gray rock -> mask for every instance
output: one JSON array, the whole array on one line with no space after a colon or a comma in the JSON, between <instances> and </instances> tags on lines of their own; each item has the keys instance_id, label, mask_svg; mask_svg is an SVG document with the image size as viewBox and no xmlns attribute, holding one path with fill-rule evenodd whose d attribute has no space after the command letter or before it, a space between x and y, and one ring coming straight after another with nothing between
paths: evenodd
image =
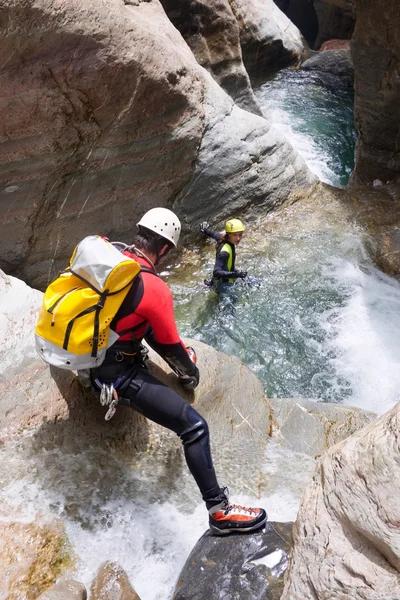
<instances>
[{"instance_id":1,"label":"gray rock","mask_svg":"<svg viewBox=\"0 0 400 600\"><path fill-rule=\"evenodd\" d=\"M319 48L326 41L333 38L349 40L352 36L356 19L355 0L313 0L318 22L318 35L315 44L315 48Z\"/></svg>"},{"instance_id":2,"label":"gray rock","mask_svg":"<svg viewBox=\"0 0 400 600\"><path fill-rule=\"evenodd\" d=\"M184 188L190 206L208 214L218 198L240 212L251 204L263 203L271 207L286 200L288 193L297 190L312 178L305 164L280 134L272 133L264 120L236 107L232 100L197 62L192 52L157 1L126 4L112 0L80 2L76 0L34 0L26 4L20 0L12 0L3 5L0 27L0 53L3 58L2 76L0 194L1 231L0 242L0 268L41 289L66 266L75 244L90 232L104 233L115 239L131 241L140 214L154 206L171 206ZM214 170L221 171L222 177L215 177ZM186 212L179 214L185 222Z\"/></svg>"},{"instance_id":3,"label":"gray rock","mask_svg":"<svg viewBox=\"0 0 400 600\"><path fill-rule=\"evenodd\" d=\"M350 598L356 600L398 600L400 576L400 464L399 456L400 433L400 403L393 409L347 439L331 448L322 456L311 484L307 487L293 531L294 546L286 578L282 600L301 600L315 598Z\"/></svg>"},{"instance_id":4,"label":"gray rock","mask_svg":"<svg viewBox=\"0 0 400 600\"><path fill-rule=\"evenodd\" d=\"M307 454L314 457L323 453L326 449L351 435L377 418L376 414L359 408L346 406L334 403L326 403L303 399L283 399L279 398L271 400L273 412L273 418L279 428L276 435L287 447L296 452Z\"/></svg>"},{"instance_id":5,"label":"gray rock","mask_svg":"<svg viewBox=\"0 0 400 600\"><path fill-rule=\"evenodd\" d=\"M350 50L340 49L336 50L325 50L317 53L300 65L302 69L308 71L318 72L323 82L334 88L341 84L351 87L354 85L354 69L350 54Z\"/></svg>"},{"instance_id":6,"label":"gray rock","mask_svg":"<svg viewBox=\"0 0 400 600\"><path fill-rule=\"evenodd\" d=\"M267 80L269 76L285 66L299 63L309 51L307 44L297 28L279 9L272 0L229 0L239 25L240 31L240 38L243 61L254 88Z\"/></svg>"},{"instance_id":7,"label":"gray rock","mask_svg":"<svg viewBox=\"0 0 400 600\"><path fill-rule=\"evenodd\" d=\"M291 534L292 524L269 522L263 531L249 535L230 535L226 537L216 537L207 532L199 540L191 552L179 576L172 600L201 600L219 598L228 598L232 600L278 600L283 589L283 576L287 566L292 540Z\"/></svg>"},{"instance_id":8,"label":"gray rock","mask_svg":"<svg viewBox=\"0 0 400 600\"><path fill-rule=\"evenodd\" d=\"M220 86L228 93L238 106L255 114L262 115L261 109L254 95L247 72L243 64L239 35L239 27L228 0L217 0L213 2L206 0L197 0L188 2L184 0L160 0L168 16L190 47L200 65L207 69Z\"/></svg>"},{"instance_id":9,"label":"gray rock","mask_svg":"<svg viewBox=\"0 0 400 600\"><path fill-rule=\"evenodd\" d=\"M66 580L56 584L47 590L38 597L37 600L87 600L87 593L84 585L76 581L72 580Z\"/></svg>"},{"instance_id":10,"label":"gray rock","mask_svg":"<svg viewBox=\"0 0 400 600\"><path fill-rule=\"evenodd\" d=\"M356 147L355 166L352 177L352 183L373 183L376 179L384 183L398 179L400 172L400 151L399 147L400 125L399 113L400 93L400 19L398 0L383 0L378 3L370 1L355 0L357 11L357 21L351 44L352 57L355 69L355 120L359 134Z\"/></svg>"}]
</instances>

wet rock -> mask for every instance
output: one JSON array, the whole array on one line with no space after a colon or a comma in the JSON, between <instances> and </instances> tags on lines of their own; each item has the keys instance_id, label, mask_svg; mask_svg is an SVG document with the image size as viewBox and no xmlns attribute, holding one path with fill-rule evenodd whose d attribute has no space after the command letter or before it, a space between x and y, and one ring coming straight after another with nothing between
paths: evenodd
<instances>
[{"instance_id":1,"label":"wet rock","mask_svg":"<svg viewBox=\"0 0 400 600\"><path fill-rule=\"evenodd\" d=\"M348 206L353 210L354 219L369 233L365 240L366 245L373 260L385 273L395 276L400 276L400 188L398 184L384 185L382 181L375 180L372 187L352 185L346 193Z\"/></svg>"},{"instance_id":2,"label":"wet rock","mask_svg":"<svg viewBox=\"0 0 400 600\"><path fill-rule=\"evenodd\" d=\"M287 447L296 452L307 454L314 457L323 453L326 449L351 435L377 418L376 414L359 408L344 406L339 404L318 402L305 399L271 399L273 418L279 428L276 435Z\"/></svg>"},{"instance_id":3,"label":"wet rock","mask_svg":"<svg viewBox=\"0 0 400 600\"><path fill-rule=\"evenodd\" d=\"M250 535L230 535L226 537L218 537L206 532L195 545L180 574L174 591L173 600L203 600L207 598L229 598L233 600L279 600L283 586L283 576L286 570L292 539L291 532L292 524L268 522L264 531Z\"/></svg>"},{"instance_id":4,"label":"wet rock","mask_svg":"<svg viewBox=\"0 0 400 600\"><path fill-rule=\"evenodd\" d=\"M34 600L52 584L69 568L74 565L74 558L71 547L66 537L63 527L59 521L48 524L41 524L39 521L35 523L5 522L0 523L0 579L2 592L8 592L7 598L23 598L27 600ZM75 600L87 598L81 594L62 596L63 600ZM61 597L53 595L51 600L61 600ZM50 595L42 597L50 600Z\"/></svg>"},{"instance_id":5,"label":"wet rock","mask_svg":"<svg viewBox=\"0 0 400 600\"><path fill-rule=\"evenodd\" d=\"M305 164L282 135L272 131L267 121L235 106L233 101L200 65L158 1L126 3L108 0L83 3L76 0L35 0L27 4L22 0L12 0L3 5L0 26L0 54L5 57L2 72L2 102L0 110L0 212L2 216L2 234L0 238L0 268L41 289L67 264L73 248L90 230L106 234L115 239L131 240L139 216L151 206L171 206L179 194L180 215L188 232L192 231L191 211L193 207L212 216L219 210L215 198L225 197L231 211L259 202L272 207L286 200L288 190L293 191L314 179Z\"/></svg>"},{"instance_id":6,"label":"wet rock","mask_svg":"<svg viewBox=\"0 0 400 600\"><path fill-rule=\"evenodd\" d=\"M90 588L90 596L91 600L141 600L131 585L127 575L123 569L118 564L111 562L106 562L101 565L97 574Z\"/></svg>"},{"instance_id":7,"label":"wet rock","mask_svg":"<svg viewBox=\"0 0 400 600\"><path fill-rule=\"evenodd\" d=\"M349 87L353 87L354 81L354 69L351 58L349 49L329 49L317 53L300 65L303 70L317 72L324 83L335 89L338 85L345 85Z\"/></svg>"},{"instance_id":8,"label":"wet rock","mask_svg":"<svg viewBox=\"0 0 400 600\"><path fill-rule=\"evenodd\" d=\"M207 69L218 83L232 98L238 106L261 116L262 113L251 87L250 81L242 60L239 35L239 27L228 0L219 0L211 3L205 0L192 0L188 2L184 0L160 0L173 25L179 30L193 52L200 65Z\"/></svg>"},{"instance_id":9,"label":"wet rock","mask_svg":"<svg viewBox=\"0 0 400 600\"><path fill-rule=\"evenodd\" d=\"M150 421L129 408L120 405L111 422L104 421L105 410L91 392L83 389L73 372L48 367L35 353L32 333L41 302L41 295L16 279L3 274L0 280L3 284L4 311L0 320L5 334L0 343L0 351L7 359L0 366L2 400L0 416L0 429L10 436L17 436L24 430L35 430L30 451L42 452L43 448L51 449L60 448L66 453L80 453L94 445L113 450L120 459L134 463L142 473L152 473L154 481L154 493L157 494L156 472L160 480L168 479L168 489L176 478L192 497L194 484L184 461L181 441L174 433ZM252 490L256 496L260 485L260 471L270 428L270 412L260 380L234 356L227 356L196 340L186 340L196 349L201 376L200 386L193 392L184 391L175 375L158 355L151 352L150 371L196 407L209 423L214 458L220 479L227 484L231 481L237 481L235 491ZM246 474L246 481L236 475L239 469ZM14 335L19 339L20 344L15 344ZM26 306L21 300L27 297Z\"/></svg>"},{"instance_id":10,"label":"wet rock","mask_svg":"<svg viewBox=\"0 0 400 600\"><path fill-rule=\"evenodd\" d=\"M307 44L297 28L279 9L272 0L230 0L233 12L239 24L243 61L253 86L257 86L266 81L268 77L282 68L292 64L298 64L308 51Z\"/></svg>"},{"instance_id":11,"label":"wet rock","mask_svg":"<svg viewBox=\"0 0 400 600\"><path fill-rule=\"evenodd\" d=\"M352 176L352 183L372 183L377 179L384 183L396 180L400 174L400 151L398 142L400 134L399 105L400 99L400 22L399 6L397 0L384 0L378 3L368 0L355 0L357 8L357 21L351 45L353 62L355 69L355 120L359 134L356 147L355 162L355 169Z\"/></svg>"},{"instance_id":12,"label":"wet rock","mask_svg":"<svg viewBox=\"0 0 400 600\"><path fill-rule=\"evenodd\" d=\"M58 583L53 586L42 594L40 596L37 600L87 600L87 593L84 585L76 581L72 580L66 580Z\"/></svg>"},{"instance_id":13,"label":"wet rock","mask_svg":"<svg viewBox=\"0 0 400 600\"><path fill-rule=\"evenodd\" d=\"M312 482L306 490L293 531L294 546L287 574L282 600L303 600L307 598L350 598L357 600L397 599L399 595L400 565L400 506L398 500L400 496L400 403L369 425L327 451L321 458Z\"/></svg>"},{"instance_id":14,"label":"wet rock","mask_svg":"<svg viewBox=\"0 0 400 600\"><path fill-rule=\"evenodd\" d=\"M330 39L335 38L350 40L355 26L356 17L355 0L313 0L318 22L318 35L315 44L315 48L320 48L323 43Z\"/></svg>"}]
</instances>

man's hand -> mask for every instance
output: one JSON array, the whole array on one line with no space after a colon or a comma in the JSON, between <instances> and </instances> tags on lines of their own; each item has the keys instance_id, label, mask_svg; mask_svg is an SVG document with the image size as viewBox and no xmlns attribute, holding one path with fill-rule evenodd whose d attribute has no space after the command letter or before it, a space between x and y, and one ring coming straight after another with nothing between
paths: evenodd
<instances>
[{"instance_id":1,"label":"man's hand","mask_svg":"<svg viewBox=\"0 0 400 600\"><path fill-rule=\"evenodd\" d=\"M209 227L209 226L208 222L205 221L200 224L200 229L201 233L205 234L205 229Z\"/></svg>"},{"instance_id":2,"label":"man's hand","mask_svg":"<svg viewBox=\"0 0 400 600\"><path fill-rule=\"evenodd\" d=\"M236 271L236 274L238 278L245 279L247 276L247 271Z\"/></svg>"},{"instance_id":3,"label":"man's hand","mask_svg":"<svg viewBox=\"0 0 400 600\"><path fill-rule=\"evenodd\" d=\"M190 390L194 389L198 386L200 378L200 375L199 370L195 364L194 367L194 371L192 374L179 377L179 380L184 389Z\"/></svg>"}]
</instances>

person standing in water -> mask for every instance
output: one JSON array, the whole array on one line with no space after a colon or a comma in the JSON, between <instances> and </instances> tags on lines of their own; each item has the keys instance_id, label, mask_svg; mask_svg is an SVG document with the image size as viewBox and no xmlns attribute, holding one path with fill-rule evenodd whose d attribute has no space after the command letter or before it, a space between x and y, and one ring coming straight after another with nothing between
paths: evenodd
<instances>
[{"instance_id":1,"label":"person standing in water","mask_svg":"<svg viewBox=\"0 0 400 600\"><path fill-rule=\"evenodd\" d=\"M202 233L212 238L217 241L216 256L213 272L213 276L211 280L205 280L204 283L209 287L213 286L219 294L230 290L236 279L244 279L248 276L246 271L240 271L235 269L236 253L236 248L239 244L242 238L245 227L241 220L233 218L226 222L225 227L225 233L223 234L216 232L210 228L207 222L203 222L200 227Z\"/></svg>"},{"instance_id":2,"label":"person standing in water","mask_svg":"<svg viewBox=\"0 0 400 600\"><path fill-rule=\"evenodd\" d=\"M143 356L141 343L144 339L171 367L178 370L181 384L185 389L192 389L198 386L200 375L194 357L182 342L176 327L172 294L166 283L158 275L156 269L164 260L172 248L177 248L181 227L178 217L167 208L153 208L143 215L138 224L138 232L130 246L122 253L138 261L142 269L123 302L112 323L113 330L119 335L119 339L107 350L104 362L98 367L91 370L91 382L99 394L104 389L117 390L120 403L130 407L151 420L175 432L181 439L188 468L195 480L208 510L210 528L215 534L248 533L261 528L267 520L267 514L263 508L248 508L233 504L229 500L227 488L218 483L211 455L208 425L204 418L183 398L148 372Z\"/></svg>"}]
</instances>

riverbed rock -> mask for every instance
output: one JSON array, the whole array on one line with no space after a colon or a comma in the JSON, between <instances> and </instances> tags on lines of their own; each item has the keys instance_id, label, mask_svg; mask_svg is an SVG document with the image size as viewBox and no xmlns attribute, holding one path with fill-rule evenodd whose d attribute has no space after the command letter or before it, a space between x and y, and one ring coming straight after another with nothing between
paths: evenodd
<instances>
[{"instance_id":1,"label":"riverbed rock","mask_svg":"<svg viewBox=\"0 0 400 600\"><path fill-rule=\"evenodd\" d=\"M287 193L308 184L311 176L305 164L282 135L272 131L268 122L239 108L201 66L157 0L130 3L111 0L93 0L83 3L76 0L12 0L1 7L0 52L4 59L1 74L2 103L0 110L0 212L2 216L0 243L0 268L41 289L65 266L76 243L89 233L104 233L115 239L131 240L139 216L153 206L171 206L179 194L183 224L191 232L190 207L201 201L200 211L216 214L215 201L223 196L232 209L237 210L258 202L271 207L286 200ZM224 179L216 177L216 171L223 171Z\"/></svg>"},{"instance_id":2,"label":"riverbed rock","mask_svg":"<svg viewBox=\"0 0 400 600\"><path fill-rule=\"evenodd\" d=\"M90 587L90 596L91 600L141 600L133 588L126 573L118 564L111 562L106 562L101 565Z\"/></svg>"},{"instance_id":3,"label":"riverbed rock","mask_svg":"<svg viewBox=\"0 0 400 600\"><path fill-rule=\"evenodd\" d=\"M207 69L218 83L232 98L238 106L261 116L262 112L254 95L247 72L243 64L239 36L239 27L228 0L219 0L212 2L205 0L192 0L188 2L184 0L161 0L163 7L171 21L180 32L191 49L200 65Z\"/></svg>"},{"instance_id":4,"label":"riverbed rock","mask_svg":"<svg viewBox=\"0 0 400 600\"><path fill-rule=\"evenodd\" d=\"M355 121L359 133L356 147L355 166L351 182L372 184L375 179L384 182L396 180L400 174L400 150L398 141L400 134L399 105L400 99L400 15L396 0L384 0L378 4L371 0L355 0L357 9L357 22L351 44L351 48L355 72Z\"/></svg>"},{"instance_id":5,"label":"riverbed rock","mask_svg":"<svg viewBox=\"0 0 400 600\"><path fill-rule=\"evenodd\" d=\"M398 500L400 496L400 403L380 418L327 451L321 458L312 482L306 490L293 531L294 547L286 577L282 600L303 600L307 598L350 598L357 600L397 599L399 595L400 569L400 508Z\"/></svg>"},{"instance_id":6,"label":"riverbed rock","mask_svg":"<svg viewBox=\"0 0 400 600\"><path fill-rule=\"evenodd\" d=\"M287 66L298 64L308 51L308 46L297 28L276 5L272 0L230 0L231 7L240 27L240 39L243 61L253 86L257 86L264 82L270 75Z\"/></svg>"},{"instance_id":7,"label":"riverbed rock","mask_svg":"<svg viewBox=\"0 0 400 600\"><path fill-rule=\"evenodd\" d=\"M85 586L79 582L72 580L65 580L56 584L39 596L38 600L87 600L87 594Z\"/></svg>"},{"instance_id":8,"label":"riverbed rock","mask_svg":"<svg viewBox=\"0 0 400 600\"><path fill-rule=\"evenodd\" d=\"M314 48L319 49L323 43L330 39L335 38L350 40L355 27L356 15L355 0L313 0L318 22L318 34Z\"/></svg>"},{"instance_id":9,"label":"riverbed rock","mask_svg":"<svg viewBox=\"0 0 400 600\"><path fill-rule=\"evenodd\" d=\"M334 89L339 85L344 85L352 88L354 84L354 70L349 49L329 49L317 53L302 63L301 68L302 70L317 72L324 83Z\"/></svg>"},{"instance_id":10,"label":"riverbed rock","mask_svg":"<svg viewBox=\"0 0 400 600\"><path fill-rule=\"evenodd\" d=\"M207 532L198 541L188 558L180 574L174 591L173 600L201 600L217 598L232 598L243 600L279 600L283 587L283 576L287 568L288 558L292 543L292 523L284 523L268 522L265 529L251 535L232 535L225 537L216 537Z\"/></svg>"},{"instance_id":11,"label":"riverbed rock","mask_svg":"<svg viewBox=\"0 0 400 600\"><path fill-rule=\"evenodd\" d=\"M0 577L2 593L8 593L7 598L18 599L34 600L51 585L69 568L74 565L74 556L60 521L45 522L41 523L38 514L36 522L28 523L13 521L0 523ZM80 594L59 596L51 596L51 600L77 600L86 598L81 590ZM8 514L12 509L4 506L3 513ZM50 600L50 596L43 596L46 600Z\"/></svg>"},{"instance_id":12,"label":"riverbed rock","mask_svg":"<svg viewBox=\"0 0 400 600\"><path fill-rule=\"evenodd\" d=\"M278 398L271 400L273 415L274 429L276 428L275 438L281 440L284 445L294 451L316 457L323 453L329 447L345 439L377 418L375 413L358 408L332 403L319 402L307 399L288 399Z\"/></svg>"}]
</instances>

